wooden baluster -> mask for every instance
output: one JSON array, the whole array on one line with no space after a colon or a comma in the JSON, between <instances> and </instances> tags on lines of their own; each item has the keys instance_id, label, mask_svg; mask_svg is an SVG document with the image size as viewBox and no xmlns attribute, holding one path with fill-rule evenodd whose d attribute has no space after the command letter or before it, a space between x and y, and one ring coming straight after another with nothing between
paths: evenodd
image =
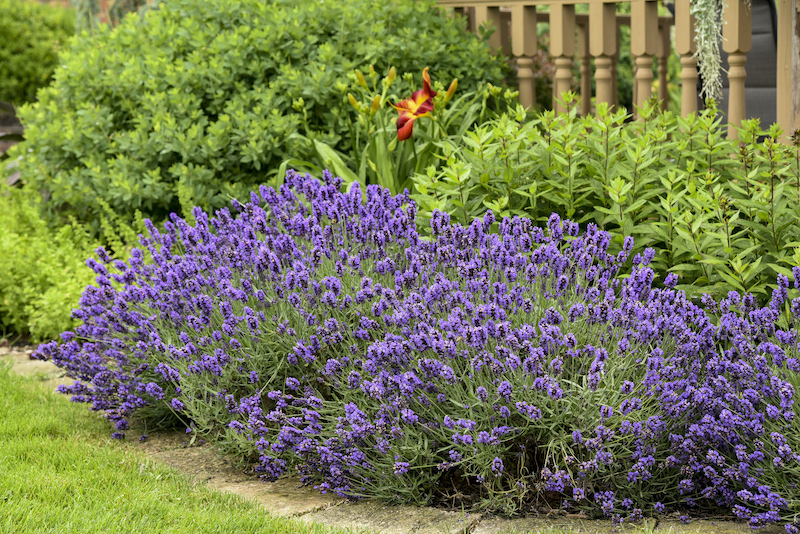
<instances>
[{"instance_id":1,"label":"wooden baluster","mask_svg":"<svg viewBox=\"0 0 800 534\"><path fill-rule=\"evenodd\" d=\"M511 34L512 54L517 58L519 89L520 93L519 98L522 105L527 108L534 106L536 101L536 92L533 68L533 57L537 52L538 46L537 23L536 10L535 6L520 6L516 5L511 8Z\"/></svg>"},{"instance_id":2,"label":"wooden baluster","mask_svg":"<svg viewBox=\"0 0 800 534\"><path fill-rule=\"evenodd\" d=\"M589 8L590 22L590 53L595 59L596 103L606 102L610 104L614 103L612 64L612 58L616 52L616 6L612 3L591 3Z\"/></svg>"},{"instance_id":3,"label":"wooden baluster","mask_svg":"<svg viewBox=\"0 0 800 534\"><path fill-rule=\"evenodd\" d=\"M578 53L580 64L581 88L581 114L585 116L591 112L591 58L589 52L589 48L588 21L584 20L584 23L578 24Z\"/></svg>"},{"instance_id":4,"label":"wooden baluster","mask_svg":"<svg viewBox=\"0 0 800 534\"><path fill-rule=\"evenodd\" d=\"M460 16L465 18L468 22L469 18L469 15L466 8L462 7L453 7L449 12L449 16L452 18L456 18ZM467 29L469 29L469 25L467 25Z\"/></svg>"},{"instance_id":5,"label":"wooden baluster","mask_svg":"<svg viewBox=\"0 0 800 534\"><path fill-rule=\"evenodd\" d=\"M736 127L741 126L741 121L746 118L745 91L746 69L745 70L746 54L751 49L752 35L752 13L745 0L730 0L724 12L723 31L723 48L728 54L728 70L729 88L728 111L728 138L732 139L737 137Z\"/></svg>"},{"instance_id":6,"label":"wooden baluster","mask_svg":"<svg viewBox=\"0 0 800 534\"><path fill-rule=\"evenodd\" d=\"M800 128L800 4L795 0L777 0L779 16L777 30L777 121L783 129L785 134L781 141L788 142L788 136L792 134L796 128Z\"/></svg>"},{"instance_id":7,"label":"wooden baluster","mask_svg":"<svg viewBox=\"0 0 800 534\"><path fill-rule=\"evenodd\" d=\"M697 67L697 60L695 56L696 46L694 39L695 18L690 12L690 0L675 0L675 50L680 55L681 71L680 75L682 88L681 105L681 116L686 116L697 111L698 92L697 87L698 76Z\"/></svg>"},{"instance_id":8,"label":"wooden baluster","mask_svg":"<svg viewBox=\"0 0 800 534\"><path fill-rule=\"evenodd\" d=\"M615 41L616 43L615 52L612 56L611 69L612 91L612 99L609 103L616 107L619 103L619 94L618 85L619 77L618 70L620 51L620 39L621 34L620 29L622 25L617 16L617 20L615 32Z\"/></svg>"},{"instance_id":9,"label":"wooden baluster","mask_svg":"<svg viewBox=\"0 0 800 534\"><path fill-rule=\"evenodd\" d=\"M491 49L495 51L501 48L502 44L502 30L500 9L499 6L477 5L474 9L475 32L484 24L488 22L494 26L495 30L490 37L488 43Z\"/></svg>"},{"instance_id":10,"label":"wooden baluster","mask_svg":"<svg viewBox=\"0 0 800 534\"><path fill-rule=\"evenodd\" d=\"M660 106L663 111L667 110L669 105L668 76L668 59L671 52L671 48L670 31L671 25L666 22L659 24L659 39L657 55L658 61L659 96Z\"/></svg>"},{"instance_id":11,"label":"wooden baluster","mask_svg":"<svg viewBox=\"0 0 800 534\"><path fill-rule=\"evenodd\" d=\"M570 90L572 78L572 64L575 51L575 5L555 4L551 6L550 19L550 50L554 58L555 71L553 82L553 106L558 114L567 111L559 102L562 93Z\"/></svg>"},{"instance_id":12,"label":"wooden baluster","mask_svg":"<svg viewBox=\"0 0 800 534\"><path fill-rule=\"evenodd\" d=\"M498 31L500 34L501 46L502 54L507 57L512 56L511 33L511 10L501 8L499 11L500 17L499 16L500 24Z\"/></svg>"},{"instance_id":13,"label":"wooden baluster","mask_svg":"<svg viewBox=\"0 0 800 534\"><path fill-rule=\"evenodd\" d=\"M467 30L472 33L477 35L477 29L475 23L475 11L474 7L465 7L461 9L461 12L466 19L467 25Z\"/></svg>"},{"instance_id":14,"label":"wooden baluster","mask_svg":"<svg viewBox=\"0 0 800 534\"><path fill-rule=\"evenodd\" d=\"M631 31L631 50L636 68L634 76L635 92L635 106L643 107L652 95L653 72L652 74L653 57L657 51L658 45L658 22L657 3L652 0L634 0L631 5L631 27L637 31ZM638 117L638 110L634 113Z\"/></svg>"}]
</instances>

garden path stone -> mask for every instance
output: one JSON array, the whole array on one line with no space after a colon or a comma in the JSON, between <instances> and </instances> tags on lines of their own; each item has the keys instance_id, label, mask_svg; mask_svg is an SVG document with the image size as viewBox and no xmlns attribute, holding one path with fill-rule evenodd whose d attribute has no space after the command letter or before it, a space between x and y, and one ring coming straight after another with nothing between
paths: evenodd
<instances>
[{"instance_id":1,"label":"garden path stone","mask_svg":"<svg viewBox=\"0 0 800 534\"><path fill-rule=\"evenodd\" d=\"M218 453L210 445L196 446L178 445L176 440L162 449L163 436L148 438L142 447L150 456L186 474L197 483L203 483L214 489L236 494L256 502L272 514L285 517L302 515L342 503L345 499L324 495L310 487L301 487L299 478L291 477L266 484L257 477L244 473L242 469ZM153 447L152 441L160 444Z\"/></svg>"},{"instance_id":2,"label":"garden path stone","mask_svg":"<svg viewBox=\"0 0 800 534\"><path fill-rule=\"evenodd\" d=\"M65 372L56 366L51 362L46 361L32 360L30 357L34 349L32 346L20 347L16 347L0 346L0 362L11 362L11 373L23 376L34 376L38 377L49 386L56 387L63 384L66 385L71 384L75 381L67 377Z\"/></svg>"},{"instance_id":3,"label":"garden path stone","mask_svg":"<svg viewBox=\"0 0 800 534\"><path fill-rule=\"evenodd\" d=\"M666 534L751 534L755 532L759 534L785 534L785 528L776 525L772 525L756 530L751 529L747 524L741 522L710 520L696 520L692 519L688 524L683 524L677 520L661 520L653 533Z\"/></svg>"},{"instance_id":4,"label":"garden path stone","mask_svg":"<svg viewBox=\"0 0 800 534\"><path fill-rule=\"evenodd\" d=\"M301 516L301 520L343 528L348 528L356 530L363 529L371 533L392 534L451 534L473 532L481 518L480 514L446 511L428 507L398 506L366 501L360 502L347 502L341 505Z\"/></svg>"},{"instance_id":5,"label":"garden path stone","mask_svg":"<svg viewBox=\"0 0 800 534\"><path fill-rule=\"evenodd\" d=\"M636 525L630 525L614 526L611 521L603 520L575 519L560 516L562 517L533 517L517 519L507 519L494 517L485 519L477 525L471 534L503 534L536 532L552 530L558 532L562 529L567 532L573 532L577 534L592 534L623 533L627 532L640 534L653 531L656 521L648 519Z\"/></svg>"}]
</instances>

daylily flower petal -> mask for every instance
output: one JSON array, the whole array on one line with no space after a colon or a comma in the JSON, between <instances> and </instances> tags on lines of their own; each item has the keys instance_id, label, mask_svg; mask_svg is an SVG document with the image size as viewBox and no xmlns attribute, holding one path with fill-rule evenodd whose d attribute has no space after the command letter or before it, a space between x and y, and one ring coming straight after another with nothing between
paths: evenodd
<instances>
[{"instance_id":1,"label":"daylily flower petal","mask_svg":"<svg viewBox=\"0 0 800 534\"><path fill-rule=\"evenodd\" d=\"M397 123L398 133L398 140L403 141L411 137L413 130L413 123L416 119L416 117L410 114L409 114L399 116Z\"/></svg>"},{"instance_id":2,"label":"daylily flower petal","mask_svg":"<svg viewBox=\"0 0 800 534\"><path fill-rule=\"evenodd\" d=\"M398 137L398 141L403 141L411 137L413 130L413 124L416 119L428 115L428 112L421 115L416 115L409 113L404 113L397 119Z\"/></svg>"},{"instance_id":3,"label":"daylily flower petal","mask_svg":"<svg viewBox=\"0 0 800 534\"><path fill-rule=\"evenodd\" d=\"M390 104L399 111L400 116L397 121L398 137L400 141L407 139L411 136L413 129L413 122L418 118L428 115L434 110L433 102L433 98L437 93L431 90L430 83L430 78L428 72L428 66L423 71L423 88L412 93L411 98L403 100L398 105Z\"/></svg>"}]
</instances>

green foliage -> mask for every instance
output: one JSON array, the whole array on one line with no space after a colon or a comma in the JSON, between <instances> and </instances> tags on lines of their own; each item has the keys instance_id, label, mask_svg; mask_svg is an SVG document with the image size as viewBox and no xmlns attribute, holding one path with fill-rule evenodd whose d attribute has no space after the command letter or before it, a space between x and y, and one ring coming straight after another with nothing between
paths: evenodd
<instances>
[{"instance_id":1,"label":"green foliage","mask_svg":"<svg viewBox=\"0 0 800 534\"><path fill-rule=\"evenodd\" d=\"M74 32L74 14L68 9L21 0L0 0L0 81L0 100L17 104L34 101L38 90L49 83L58 64L58 52L67 42Z\"/></svg>"},{"instance_id":2,"label":"green foliage","mask_svg":"<svg viewBox=\"0 0 800 534\"><path fill-rule=\"evenodd\" d=\"M38 195L26 190L14 189L3 186L0 192L0 247L0 328L16 335L29 335L34 340L52 339L75 324L70 315L73 308L77 307L81 292L94 278L93 272L85 266L85 261L92 253L94 245L78 224L69 224L53 231L41 217Z\"/></svg>"},{"instance_id":3,"label":"green foliage","mask_svg":"<svg viewBox=\"0 0 800 534\"><path fill-rule=\"evenodd\" d=\"M285 161L278 175L283 176L285 167L291 166L298 170L309 170L320 177L323 169L330 169L347 183L376 184L389 189L393 195L413 188L411 177L417 172L430 166L438 167L440 163L435 146L444 139L458 140L474 125L499 116L499 110L508 108L510 103L515 102L518 92L488 84L479 86L478 90L456 96L459 81L455 78L446 89L433 72L432 89L437 93L433 100L434 109L431 113L416 120L411 138L399 142L396 124L397 112L391 105L411 97L411 93L401 94L389 93L396 78L394 68L382 80L372 68L366 76L357 70L356 79L360 81L352 93L347 94L351 107L345 113L353 145L349 154L339 152L325 143L314 141L315 152L310 163L294 159ZM412 81L414 76L407 72L403 77Z\"/></svg>"},{"instance_id":4,"label":"green foliage","mask_svg":"<svg viewBox=\"0 0 800 534\"><path fill-rule=\"evenodd\" d=\"M99 28L92 37L84 33L62 57L66 68L59 70L52 87L42 92L39 103L20 110L28 141L18 149L24 180L51 193L51 202L61 216L72 215L99 232L100 199L127 218L137 209L158 221L182 207L197 205L207 210L225 205L231 196L240 198L275 173L286 159L308 160L318 142L346 153L353 147L345 114L350 105L345 95L355 87L353 69L370 67L383 74L393 65L401 72L419 73L427 65L443 79L459 78L467 91L475 89L479 80L499 83L508 67L489 53L486 43L464 31L464 21L443 17L432 0L418 1L349 0L340 2L279 0L275 1L174 0L138 16L127 16L116 29ZM398 80L398 93L409 92L410 82Z\"/></svg>"},{"instance_id":5,"label":"green foliage","mask_svg":"<svg viewBox=\"0 0 800 534\"><path fill-rule=\"evenodd\" d=\"M76 31L79 33L86 31L90 33L94 32L100 22L100 4L99 0L70 0L70 6L74 11L76 15Z\"/></svg>"},{"instance_id":6,"label":"green foliage","mask_svg":"<svg viewBox=\"0 0 800 534\"><path fill-rule=\"evenodd\" d=\"M447 140L438 145L447 165L413 177L422 216L436 209L450 212L462 225L489 208L502 216L528 216L542 226L553 211L583 224L594 223L611 232L618 250L627 235L635 236L635 253L651 247L657 251L652 265L656 271L676 273L681 283L678 287L693 296L706 291L719 296L733 290L767 296L778 272L791 277L790 267L800 258L800 144L789 147L777 142L783 132L773 125L763 143L758 140L763 133L757 121L745 121L740 134L741 144L726 138L714 105L701 114L682 118L657 110L653 101L641 110L643 121L629 122L625 110L613 112L601 104L596 116L578 117L576 96L567 92L564 99L570 113L560 116L546 111L527 123L509 114L474 128L457 143Z\"/></svg>"}]
</instances>

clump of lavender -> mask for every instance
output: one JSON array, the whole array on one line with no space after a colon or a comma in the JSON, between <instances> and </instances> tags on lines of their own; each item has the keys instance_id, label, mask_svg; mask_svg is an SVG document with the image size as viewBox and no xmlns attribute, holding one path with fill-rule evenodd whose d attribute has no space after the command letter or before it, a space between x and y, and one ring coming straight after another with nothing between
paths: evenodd
<instances>
[{"instance_id":1,"label":"clump of lavender","mask_svg":"<svg viewBox=\"0 0 800 534\"><path fill-rule=\"evenodd\" d=\"M561 495L563 505L603 514L619 522L670 509L726 507L755 526L781 521L796 532L798 492L788 481L798 473L797 434L793 404L798 368L795 322L800 299L789 300L789 280L782 276L768 308L759 309L754 298L732 293L719 304L708 299L703 310L673 288L653 288L652 250L628 259L633 243L629 237L619 255L608 253L609 235L592 225L580 233L578 225L553 215L545 229L519 217L495 221L491 213L465 226L451 223L447 214L433 213L430 238L418 235L414 203L373 186L341 193L341 182L326 173L324 183L291 172L278 192L265 187L246 204L218 212L213 219L196 209L194 228L175 216L163 234L153 228L128 263L112 262L101 249L90 265L98 273L97 286L88 288L75 315L85 324L38 350L79 380L63 391L105 413L122 433L132 420L178 415L229 450L253 459L267 479L295 470L321 490L355 498L364 496L424 504L438 495L442 478L472 487L485 508L512 514L538 499Z\"/></svg>"}]
</instances>

